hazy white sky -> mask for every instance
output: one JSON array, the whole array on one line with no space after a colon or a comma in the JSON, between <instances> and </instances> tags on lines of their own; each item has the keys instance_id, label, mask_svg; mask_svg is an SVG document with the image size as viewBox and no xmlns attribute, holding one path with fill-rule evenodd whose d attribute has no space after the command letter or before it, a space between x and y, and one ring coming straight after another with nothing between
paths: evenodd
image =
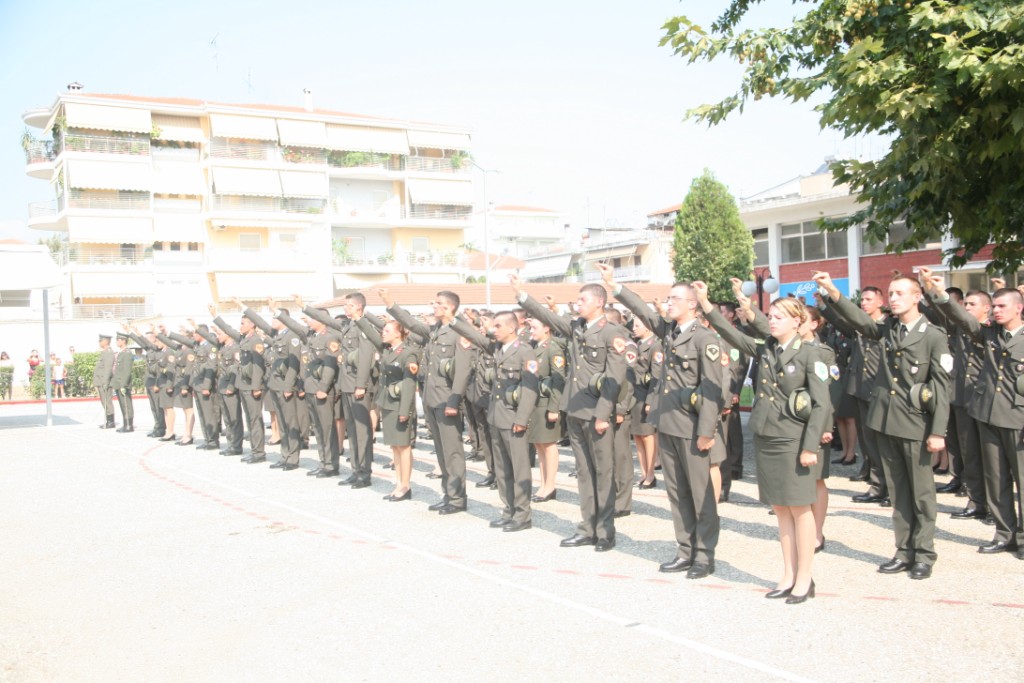
<instances>
[{"instance_id":1,"label":"hazy white sky","mask_svg":"<svg viewBox=\"0 0 1024 683\"><path fill-rule=\"evenodd\" d=\"M707 166L738 196L749 195L819 167L826 155L873 155L880 151L820 130L811 106L762 101L714 130L682 120L687 108L730 94L738 81L739 69L729 64L689 66L658 44L664 19L682 13L707 22L728 4L723 0L525 0L501 4L479 0L293 0L289 2L98 0L88 3L65 0L0 0L0 140L0 235L34 239L42 234L24 228L28 202L53 198L46 183L27 177L19 140L24 109L50 105L68 82L79 81L91 92L301 105L303 87L313 88L316 106L357 113L465 125L474 132L475 157L479 165L501 171L488 177L488 198L499 204L528 204L563 211L574 225L641 225L647 213L681 201L691 180ZM785 23L795 12L790 0L769 0L753 20L764 25Z\"/></svg>"}]
</instances>

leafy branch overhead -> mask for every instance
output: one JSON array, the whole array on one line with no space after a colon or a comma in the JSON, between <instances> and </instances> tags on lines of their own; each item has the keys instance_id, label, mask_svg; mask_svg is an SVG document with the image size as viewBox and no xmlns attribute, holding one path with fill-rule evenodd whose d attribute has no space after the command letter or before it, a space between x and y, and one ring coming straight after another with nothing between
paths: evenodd
<instances>
[{"instance_id":1,"label":"leafy branch overhead","mask_svg":"<svg viewBox=\"0 0 1024 683\"><path fill-rule=\"evenodd\" d=\"M686 116L713 126L752 101L768 96L799 102L819 93L827 98L816 107L822 125L848 135L879 134L892 140L887 154L877 161L839 160L831 165L837 183L848 183L864 207L846 218L822 221L825 229L841 229L864 223L868 235L881 242L894 222L905 219L910 232L907 240L894 246L897 251L919 247L947 231L960 242L950 253L953 265L960 265L991 242L995 245L990 271L1013 271L1024 262L1024 99L1024 2L1017 0L979 0L960 2L945 0L793 0L808 10L786 27L749 29L741 25L752 5L785 0L735 0L707 30L681 15L665 22L662 43L690 63L729 58L744 66L742 80L734 93L718 102L694 107Z\"/></svg>"}]
</instances>

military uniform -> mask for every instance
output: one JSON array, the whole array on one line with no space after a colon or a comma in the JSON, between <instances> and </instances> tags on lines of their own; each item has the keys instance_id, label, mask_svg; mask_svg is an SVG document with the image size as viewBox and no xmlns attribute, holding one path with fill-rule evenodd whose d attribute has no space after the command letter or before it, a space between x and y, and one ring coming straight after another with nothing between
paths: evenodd
<instances>
[{"instance_id":1,"label":"military uniform","mask_svg":"<svg viewBox=\"0 0 1024 683\"><path fill-rule=\"evenodd\" d=\"M299 374L301 365L302 341L296 333L290 330L275 334L271 341L267 356L269 366L267 380L267 387L278 418L281 438L281 454L284 465L297 466L300 460L300 429L299 412L307 410L298 397Z\"/></svg>"},{"instance_id":2,"label":"military uniform","mask_svg":"<svg viewBox=\"0 0 1024 683\"><path fill-rule=\"evenodd\" d=\"M627 377L632 376L631 383L633 384L635 401L631 411L630 434L634 436L649 436L657 434L655 425L649 421L648 400L650 391L654 388L656 380L652 372L652 363L656 353L660 350L661 346L658 342L656 335L652 334L646 340L637 340L637 360L627 369Z\"/></svg>"},{"instance_id":3,"label":"military uniform","mask_svg":"<svg viewBox=\"0 0 1024 683\"><path fill-rule=\"evenodd\" d=\"M590 322L577 318L568 319L556 314L532 297L522 292L519 301L528 314L568 339L567 378L559 409L566 413L570 440L575 458L582 519L577 526L575 536L563 541L568 546L596 542L599 549L609 549L615 542L614 512L615 494L613 464L614 414L621 386L626 380L626 330L620 326L610 324L603 316ZM609 428L600 434L595 429L596 420L608 422Z\"/></svg>"},{"instance_id":4,"label":"military uniform","mask_svg":"<svg viewBox=\"0 0 1024 683\"><path fill-rule=\"evenodd\" d=\"M552 337L534 347L538 363L538 402L530 419L527 437L532 444L556 443L564 437L561 420L558 416L554 422L548 420L549 412L559 416L559 407L565 387L566 375L566 349L564 341L556 337Z\"/></svg>"},{"instance_id":5,"label":"military uniform","mask_svg":"<svg viewBox=\"0 0 1024 683\"><path fill-rule=\"evenodd\" d=\"M242 419L241 400L237 386L237 378L239 366L240 353L236 338L237 334L233 335L229 333L230 341L218 351L217 362L217 391L220 397L225 428L226 445L222 453L226 455L239 455L243 452L242 445L244 430ZM226 328L218 324L221 329L227 332Z\"/></svg>"},{"instance_id":6,"label":"military uniform","mask_svg":"<svg viewBox=\"0 0 1024 683\"><path fill-rule=\"evenodd\" d=\"M402 342L395 347L385 346L375 328L365 316L354 322L380 354L380 378L373 403L380 409L380 419L384 445L401 447L410 446L412 442L415 412L416 378L419 368L419 351L415 346Z\"/></svg>"},{"instance_id":7,"label":"military uniform","mask_svg":"<svg viewBox=\"0 0 1024 683\"><path fill-rule=\"evenodd\" d=\"M160 404L158 383L159 367L161 352L160 347L143 337L130 332L129 337L145 350L146 373L144 382L151 411L153 417L154 427L146 436L157 438L164 436L166 427L164 414Z\"/></svg>"},{"instance_id":8,"label":"military uniform","mask_svg":"<svg viewBox=\"0 0 1024 683\"><path fill-rule=\"evenodd\" d=\"M263 403L264 379L266 367L264 356L267 347L266 341L254 331L239 341L239 365L236 383L241 400L245 424L249 433L251 452L246 462L255 463L265 460L265 425L263 417Z\"/></svg>"},{"instance_id":9,"label":"military uniform","mask_svg":"<svg viewBox=\"0 0 1024 683\"><path fill-rule=\"evenodd\" d=\"M723 494L727 496L731 489L732 480L742 478L743 466L744 445L739 399L747 374L749 363L748 356L719 337L723 361L726 365L726 374L727 386L723 386L726 412L721 417L721 430L726 457L721 469Z\"/></svg>"},{"instance_id":10,"label":"military uniform","mask_svg":"<svg viewBox=\"0 0 1024 683\"><path fill-rule=\"evenodd\" d=\"M862 337L881 342L882 356L872 391L867 427L878 435L878 443L893 505L893 523L897 552L894 559L902 563L933 565L937 557L934 548L936 497L930 454L923 444L929 435L945 436L948 418L950 387L949 373L953 363L945 333L921 317L908 329L896 318L875 321L843 296L833 304L837 314L848 321ZM912 391L924 386L932 395L935 404L930 412L912 403Z\"/></svg>"},{"instance_id":11,"label":"military uniform","mask_svg":"<svg viewBox=\"0 0 1024 683\"><path fill-rule=\"evenodd\" d=\"M109 346L100 351L94 370L93 385L97 390L105 416L105 423L100 427L105 429L114 427L114 411L112 397L111 379L113 374L114 356L113 350ZM100 339L105 339L109 342L111 338L109 335L100 335Z\"/></svg>"},{"instance_id":12,"label":"military uniform","mask_svg":"<svg viewBox=\"0 0 1024 683\"><path fill-rule=\"evenodd\" d=\"M622 286L614 295L628 308L661 340L660 348L653 357L652 373L658 377L657 392L650 397L650 421L657 425L659 450L677 544L677 561L712 570L720 529L720 523L710 471L713 453L697 449L698 436L721 440L719 417L724 402L723 389L725 382L721 349L713 332L703 327L696 318L681 325L665 319L653 310L637 295ZM718 449L717 457L724 460L724 449Z\"/></svg>"},{"instance_id":13,"label":"military uniform","mask_svg":"<svg viewBox=\"0 0 1024 683\"><path fill-rule=\"evenodd\" d=\"M372 407L374 387L370 377L379 359L379 355L365 332L357 324L349 324L341 336L341 348L337 358L339 368L337 386L340 396L341 417L345 419L346 433L351 450L350 464L352 469L353 484L368 485L371 481L373 453L373 428L370 411ZM359 399L355 395L356 390L363 390L363 395ZM370 334L380 335L374 330L370 330Z\"/></svg>"},{"instance_id":14,"label":"military uniform","mask_svg":"<svg viewBox=\"0 0 1024 683\"><path fill-rule=\"evenodd\" d=\"M198 343L195 349L196 358L192 381L198 416L205 442L199 449L210 450L219 448L221 417L221 401L217 389L217 359L220 346L215 337L202 327L197 333L205 340Z\"/></svg>"},{"instance_id":15,"label":"military uniform","mask_svg":"<svg viewBox=\"0 0 1024 683\"><path fill-rule=\"evenodd\" d=\"M134 412L131 385L134 354L127 348L116 353L112 369L111 386L115 394L122 417L122 426L118 432L134 432ZM127 340L130 336L117 332L117 338Z\"/></svg>"},{"instance_id":16,"label":"military uniform","mask_svg":"<svg viewBox=\"0 0 1024 683\"><path fill-rule=\"evenodd\" d=\"M636 401L634 390L635 373L630 372L638 357L638 347L632 339L627 339L624 355L627 366L626 379L621 386L615 410L615 418L612 422L613 434L613 460L615 495L615 515L625 516L631 513L634 476L635 469L632 453L631 424L631 414Z\"/></svg>"},{"instance_id":17,"label":"military uniform","mask_svg":"<svg viewBox=\"0 0 1024 683\"><path fill-rule=\"evenodd\" d=\"M425 414L435 440L439 464L442 471L442 486L446 504L455 509L465 508L467 504L465 473L466 469L462 433L462 422L458 414L451 416L445 414L446 409L458 410L468 386L470 358L467 347L460 343L460 336L449 324L436 323L429 327L395 304L387 310L400 324L428 340L424 350L421 372L426 371L422 394Z\"/></svg>"},{"instance_id":18,"label":"military uniform","mask_svg":"<svg viewBox=\"0 0 1024 683\"><path fill-rule=\"evenodd\" d=\"M313 430L316 436L320 465L319 471L322 476L329 476L337 474L339 470L339 447L337 431L335 427L336 412L335 403L335 381L338 370L337 358L341 348L340 337L329 328L308 338L308 351L300 358L305 371L303 377L303 388ZM322 398L317 396L318 392L326 395Z\"/></svg>"}]
</instances>

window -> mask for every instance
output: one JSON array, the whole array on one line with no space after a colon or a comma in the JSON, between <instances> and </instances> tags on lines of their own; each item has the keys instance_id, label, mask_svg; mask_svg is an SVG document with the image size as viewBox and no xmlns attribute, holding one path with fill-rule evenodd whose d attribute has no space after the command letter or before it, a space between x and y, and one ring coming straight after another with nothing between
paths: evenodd
<instances>
[{"instance_id":1,"label":"window","mask_svg":"<svg viewBox=\"0 0 1024 683\"><path fill-rule=\"evenodd\" d=\"M769 266L769 251L768 228L763 226L762 228L756 228L751 231L754 242L754 267Z\"/></svg>"},{"instance_id":2,"label":"window","mask_svg":"<svg viewBox=\"0 0 1024 683\"><path fill-rule=\"evenodd\" d=\"M30 306L30 302L31 290L7 290L0 293L0 307L26 307Z\"/></svg>"},{"instance_id":3,"label":"window","mask_svg":"<svg viewBox=\"0 0 1024 683\"><path fill-rule=\"evenodd\" d=\"M430 248L429 245L429 238L422 237L411 238L411 251L416 252L428 252Z\"/></svg>"},{"instance_id":4,"label":"window","mask_svg":"<svg viewBox=\"0 0 1024 683\"><path fill-rule=\"evenodd\" d=\"M262 244L261 235L258 233L241 233L239 236L239 249L246 252L257 251L261 250Z\"/></svg>"},{"instance_id":5,"label":"window","mask_svg":"<svg viewBox=\"0 0 1024 683\"><path fill-rule=\"evenodd\" d=\"M293 250L296 249L298 242L296 233L286 233L278 236L279 246L283 249Z\"/></svg>"},{"instance_id":6,"label":"window","mask_svg":"<svg viewBox=\"0 0 1024 683\"><path fill-rule=\"evenodd\" d=\"M832 259L846 257L848 252L847 245L846 230L830 233L822 232L815 221L805 221L801 223L781 225L782 245L782 263L793 263L797 262Z\"/></svg>"},{"instance_id":7,"label":"window","mask_svg":"<svg viewBox=\"0 0 1024 683\"><path fill-rule=\"evenodd\" d=\"M873 255L885 253L886 246L889 244L899 244L904 242L910 234L910 232L906 225L905 221L897 221L892 224L888 232L886 240L882 243L872 242L865 234L865 229L862 225L860 229L860 234L862 245L862 255ZM927 242L940 242L942 237L941 233L937 231L928 237ZM918 248L923 249L928 248L927 243Z\"/></svg>"}]
</instances>

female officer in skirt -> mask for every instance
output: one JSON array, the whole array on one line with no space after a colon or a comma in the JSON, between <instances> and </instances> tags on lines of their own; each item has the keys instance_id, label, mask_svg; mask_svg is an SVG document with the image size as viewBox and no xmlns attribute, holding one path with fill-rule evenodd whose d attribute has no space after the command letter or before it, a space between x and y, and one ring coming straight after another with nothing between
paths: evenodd
<instances>
[{"instance_id":1,"label":"female officer in skirt","mask_svg":"<svg viewBox=\"0 0 1024 683\"><path fill-rule=\"evenodd\" d=\"M536 448L541 476L541 486L532 498L531 502L544 502L556 499L555 479L558 467L558 443L564 436L559 408L566 377L566 349L563 341L552 336L550 328L541 321L531 318L528 323L531 331L531 339L534 343L538 364L537 375L540 389L536 406L529 420L527 439Z\"/></svg>"}]
</instances>

